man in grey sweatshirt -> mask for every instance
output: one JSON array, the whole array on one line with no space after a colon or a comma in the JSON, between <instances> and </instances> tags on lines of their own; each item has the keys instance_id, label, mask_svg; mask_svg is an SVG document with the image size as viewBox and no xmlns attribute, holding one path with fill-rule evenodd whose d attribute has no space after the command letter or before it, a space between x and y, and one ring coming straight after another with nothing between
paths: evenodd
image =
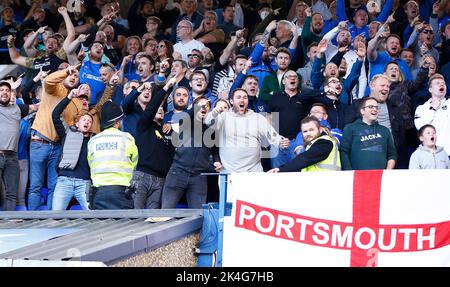
<instances>
[{"instance_id":1,"label":"man in grey sweatshirt","mask_svg":"<svg viewBox=\"0 0 450 287\"><path fill-rule=\"evenodd\" d=\"M232 110L225 112L218 106L207 115L205 122L208 126L212 126L216 130L216 134L219 138L219 152L223 167L226 171L233 172L263 172L261 161L261 147L272 145L276 147L288 148L289 144L289 140L279 135L275 130L263 116L248 109L248 93L242 89L235 89L231 97Z\"/></svg>"}]
</instances>

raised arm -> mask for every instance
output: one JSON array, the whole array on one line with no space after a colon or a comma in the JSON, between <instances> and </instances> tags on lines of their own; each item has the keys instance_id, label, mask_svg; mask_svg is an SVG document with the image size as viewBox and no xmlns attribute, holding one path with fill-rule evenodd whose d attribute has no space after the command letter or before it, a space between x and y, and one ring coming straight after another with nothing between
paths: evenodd
<instances>
[{"instance_id":1,"label":"raised arm","mask_svg":"<svg viewBox=\"0 0 450 287\"><path fill-rule=\"evenodd\" d=\"M38 51L34 45L33 45L35 41L38 36L43 34L48 26L44 26L42 27L41 27L30 35L26 40L23 45L23 47L26 53L29 57L34 57L37 55Z\"/></svg>"},{"instance_id":2,"label":"raised arm","mask_svg":"<svg viewBox=\"0 0 450 287\"><path fill-rule=\"evenodd\" d=\"M296 157L285 165L281 166L279 170L282 172L298 172L307 167L313 165L322 161L326 159L329 155L333 148L333 144L331 141L323 139L319 139L307 150L301 154Z\"/></svg>"},{"instance_id":3,"label":"raised arm","mask_svg":"<svg viewBox=\"0 0 450 287\"><path fill-rule=\"evenodd\" d=\"M7 39L7 44L10 57L13 63L24 67L30 68L31 67L31 63L30 59L32 58L27 58L20 55L16 48L14 43L16 38L11 35L9 35Z\"/></svg>"},{"instance_id":4,"label":"raised arm","mask_svg":"<svg viewBox=\"0 0 450 287\"><path fill-rule=\"evenodd\" d=\"M337 0L336 7L336 15L338 19L338 21L344 21L348 20L345 10L346 9L345 4L345 0Z\"/></svg>"},{"instance_id":5,"label":"raised arm","mask_svg":"<svg viewBox=\"0 0 450 287\"><path fill-rule=\"evenodd\" d=\"M46 92L51 95L56 91L57 85L61 83L67 76L74 72L75 69L79 69L81 65L79 63L78 65L72 66L67 67L66 69L57 71L50 74L44 79L44 82L43 87Z\"/></svg>"},{"instance_id":6,"label":"raised arm","mask_svg":"<svg viewBox=\"0 0 450 287\"><path fill-rule=\"evenodd\" d=\"M219 59L220 64L223 66L227 63L230 56L235 49L236 49L238 40L241 37L243 37L243 30L238 30L235 35L231 36L231 40L230 41L222 53L222 54Z\"/></svg>"},{"instance_id":7,"label":"raised arm","mask_svg":"<svg viewBox=\"0 0 450 287\"><path fill-rule=\"evenodd\" d=\"M367 56L369 61L372 62L376 61L376 60L378 56L378 52L377 50L379 46L383 39L388 38L386 37L390 34L386 32L382 32L384 33L378 33L373 39L368 42L367 51Z\"/></svg>"},{"instance_id":8,"label":"raised arm","mask_svg":"<svg viewBox=\"0 0 450 287\"><path fill-rule=\"evenodd\" d=\"M69 95L61 100L52 111L52 119L54 127L58 135L59 139L63 139L66 135L66 133L65 128L60 116L64 110L71 101L71 100L78 91L76 88L69 93Z\"/></svg>"},{"instance_id":9,"label":"raised arm","mask_svg":"<svg viewBox=\"0 0 450 287\"><path fill-rule=\"evenodd\" d=\"M176 81L176 77L170 79L162 89L158 87L155 89L151 99L148 105L138 121L137 126L137 132L141 132L148 128L152 123L157 112L162 103L165 101L171 90Z\"/></svg>"},{"instance_id":10,"label":"raised arm","mask_svg":"<svg viewBox=\"0 0 450 287\"><path fill-rule=\"evenodd\" d=\"M387 0L384 5L382 10L378 16L377 15L376 21L383 22L385 22L388 18L390 14L392 11L393 6L394 2L394 0Z\"/></svg>"}]
</instances>

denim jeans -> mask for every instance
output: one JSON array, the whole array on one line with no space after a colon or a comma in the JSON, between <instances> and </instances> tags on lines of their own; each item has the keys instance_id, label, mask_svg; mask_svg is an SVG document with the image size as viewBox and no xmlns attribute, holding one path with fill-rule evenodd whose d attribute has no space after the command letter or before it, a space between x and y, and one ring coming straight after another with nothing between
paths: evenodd
<instances>
[{"instance_id":1,"label":"denim jeans","mask_svg":"<svg viewBox=\"0 0 450 287\"><path fill-rule=\"evenodd\" d=\"M27 159L21 159L23 160L19 160L20 174L20 178L18 190L17 201L17 205L20 206L26 206L25 200L26 194L29 175L29 160Z\"/></svg>"},{"instance_id":2,"label":"denim jeans","mask_svg":"<svg viewBox=\"0 0 450 287\"><path fill-rule=\"evenodd\" d=\"M133 174L132 184L135 186L134 207L136 209L157 209L161 208L161 197L162 191L164 184L165 179L146 173L139 171L135 171Z\"/></svg>"},{"instance_id":3,"label":"denim jeans","mask_svg":"<svg viewBox=\"0 0 450 287\"><path fill-rule=\"evenodd\" d=\"M3 204L3 210L8 211L14 211L16 207L17 195L18 191L19 179L19 167L17 155L16 153L0 153L0 177L3 182L6 195L6 200Z\"/></svg>"},{"instance_id":4,"label":"denim jeans","mask_svg":"<svg viewBox=\"0 0 450 287\"><path fill-rule=\"evenodd\" d=\"M184 193L186 193L186 197L189 208L202 209L202 204L206 204L207 188L207 178L203 175L195 175L180 170L176 170L171 168L168 173L162 195L162 209L171 208L175 208Z\"/></svg>"},{"instance_id":5,"label":"denim jeans","mask_svg":"<svg viewBox=\"0 0 450 287\"><path fill-rule=\"evenodd\" d=\"M290 144L288 148L276 148L278 147L271 146L271 156L272 154L271 160L272 168L277 168L289 162L296 157L296 155L294 151L295 150L295 146L294 145L295 139L291 140L290 139Z\"/></svg>"},{"instance_id":6,"label":"denim jeans","mask_svg":"<svg viewBox=\"0 0 450 287\"><path fill-rule=\"evenodd\" d=\"M72 197L75 197L83 210L88 210L87 195L90 188L91 184L90 180L85 180L81 179L62 176L59 176L57 182L53 195L52 210L66 210L67 207Z\"/></svg>"},{"instance_id":7,"label":"denim jeans","mask_svg":"<svg viewBox=\"0 0 450 287\"><path fill-rule=\"evenodd\" d=\"M44 184L46 171L47 171L47 185L48 189L47 204L48 209L51 210L52 201L54 189L57 181L58 175L56 170L62 150L61 144L51 144L36 142L32 141L30 145L30 160L29 185L28 210L39 210L41 203L41 190Z\"/></svg>"},{"instance_id":8,"label":"denim jeans","mask_svg":"<svg viewBox=\"0 0 450 287\"><path fill-rule=\"evenodd\" d=\"M133 209L133 199L127 199L125 195L125 191L126 187L124 186L113 185L107 186L97 187L95 192L93 205L93 209L97 210L114 209Z\"/></svg>"}]
</instances>

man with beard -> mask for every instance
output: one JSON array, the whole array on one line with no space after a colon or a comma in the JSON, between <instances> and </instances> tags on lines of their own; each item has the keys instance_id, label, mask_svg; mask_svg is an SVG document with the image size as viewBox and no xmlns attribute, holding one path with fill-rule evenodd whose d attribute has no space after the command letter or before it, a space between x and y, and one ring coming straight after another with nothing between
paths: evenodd
<instances>
[{"instance_id":1,"label":"man with beard","mask_svg":"<svg viewBox=\"0 0 450 287\"><path fill-rule=\"evenodd\" d=\"M262 172L263 168L261 164L261 147L271 145L278 147L287 148L289 145L289 140L279 135L268 122L265 117L248 109L248 93L244 90L239 88L232 92L231 100L233 109L224 113L222 107L216 106L207 116L205 122L208 126L213 126L219 139L219 151L222 164L225 170L231 172Z\"/></svg>"},{"instance_id":2,"label":"man with beard","mask_svg":"<svg viewBox=\"0 0 450 287\"><path fill-rule=\"evenodd\" d=\"M91 92L92 96L90 100L90 104L96 104L100 98L101 93L102 93L106 86L102 80L100 70L102 63L102 59L104 52L104 44L98 41L94 41L91 45L89 49L88 60L83 62L80 71L80 84L87 83L91 88Z\"/></svg>"},{"instance_id":3,"label":"man with beard","mask_svg":"<svg viewBox=\"0 0 450 287\"><path fill-rule=\"evenodd\" d=\"M182 116L183 118L183 112L187 110L188 105L189 95L189 90L185 87L181 86L176 88L173 94L173 110L166 113L164 117L164 122L165 124L162 130L166 133L171 130L175 130L177 132L179 121Z\"/></svg>"},{"instance_id":4,"label":"man with beard","mask_svg":"<svg viewBox=\"0 0 450 287\"><path fill-rule=\"evenodd\" d=\"M57 37L52 35L52 36L47 37L44 48L45 50L45 54L41 56L36 58L28 57L21 56L15 46L15 36L9 35L7 40L7 44L9 52L9 55L13 63L18 65L32 70L30 80L38 74L41 69L49 73L57 71L60 64L61 64L65 61L65 57L64 52L61 48ZM37 33L33 34L36 35ZM29 36L32 37L33 35Z\"/></svg>"},{"instance_id":5,"label":"man with beard","mask_svg":"<svg viewBox=\"0 0 450 287\"><path fill-rule=\"evenodd\" d=\"M261 89L260 94L260 99L267 103L270 101L271 96L275 93L283 90L284 88L282 81L284 74L289 70L289 66L291 62L291 55L288 49L284 48L279 48L275 55L275 61L279 69L273 71L269 75L264 78Z\"/></svg>"},{"instance_id":6,"label":"man with beard","mask_svg":"<svg viewBox=\"0 0 450 287\"><path fill-rule=\"evenodd\" d=\"M6 200L3 204L3 210L8 211L15 211L19 185L19 165L17 152L18 150L20 120L28 114L28 106L22 105L17 105L12 97L12 92L10 83L5 81L0 81L0 120L2 124L2 135L0 138L0 184L3 184L6 194Z\"/></svg>"},{"instance_id":7,"label":"man with beard","mask_svg":"<svg viewBox=\"0 0 450 287\"><path fill-rule=\"evenodd\" d=\"M284 91L274 93L269 102L268 110L270 121L274 127L279 127L278 131L280 135L290 140L290 145L288 149L271 148L272 158L271 157L272 168L277 168L287 163L291 160L295 158L294 147L293 141L294 142L297 134L300 130L300 123L302 119L306 117L308 112L305 106L300 101L298 96L300 91L298 87L299 81L297 73L295 71L289 70L284 75L282 81L284 87Z\"/></svg>"},{"instance_id":8,"label":"man with beard","mask_svg":"<svg viewBox=\"0 0 450 287\"><path fill-rule=\"evenodd\" d=\"M123 131L130 133L134 137L138 136L136 131L137 127L137 123L148 105L152 97L152 87L153 83L148 82L144 82L138 88L131 91L129 95L124 98L122 105L123 110L124 114L123 125Z\"/></svg>"},{"instance_id":9,"label":"man with beard","mask_svg":"<svg viewBox=\"0 0 450 287\"><path fill-rule=\"evenodd\" d=\"M60 101L68 95L69 91L79 85L79 64L53 73L45 78L43 84L43 92L39 110L37 113L31 129L30 158L30 166L28 208L30 210L39 210L41 203L41 190L45 181L45 174L47 174L47 185L48 189L47 204L48 209L51 209L53 193L57 178L57 174L56 167L62 150L60 140L54 127L51 115L54 108ZM85 99L74 98L62 114L64 121L70 126L75 124L74 120L79 113L83 110L88 110L88 101Z\"/></svg>"},{"instance_id":10,"label":"man with beard","mask_svg":"<svg viewBox=\"0 0 450 287\"><path fill-rule=\"evenodd\" d=\"M190 82L186 75L188 68L187 63L180 59L179 60L175 60L173 61L168 79L175 77L176 81L174 85L172 93L169 96L167 100L167 112L169 112L173 111L174 107L173 106L173 95L176 88L180 87L184 87L188 89L189 91L190 87L189 82L190 84Z\"/></svg>"},{"instance_id":11,"label":"man with beard","mask_svg":"<svg viewBox=\"0 0 450 287\"><path fill-rule=\"evenodd\" d=\"M322 37L323 23L323 16L319 13L315 13L311 14L311 9L310 7L305 10L307 16L304 25L301 36L301 40L303 49L304 56L303 59L307 59L307 47L311 44L315 42L317 43L321 41ZM302 66L305 63L301 63Z\"/></svg>"},{"instance_id":12,"label":"man with beard","mask_svg":"<svg viewBox=\"0 0 450 287\"><path fill-rule=\"evenodd\" d=\"M278 168L275 168L269 171L269 173L288 172L298 172L337 171L341 170L341 166L338 148L336 140L330 137L324 130L317 118L313 117L306 117L301 122L301 128L303 135L305 147L306 145L305 151L286 164Z\"/></svg>"},{"instance_id":13,"label":"man with beard","mask_svg":"<svg viewBox=\"0 0 450 287\"><path fill-rule=\"evenodd\" d=\"M393 169L395 166L397 155L393 139L389 129L377 122L380 108L379 103L374 97L366 97L361 100L359 110L362 118L357 120L353 123L346 126L343 132L343 136L341 141L340 148L341 161L343 170L361 170L384 169Z\"/></svg>"},{"instance_id":14,"label":"man with beard","mask_svg":"<svg viewBox=\"0 0 450 287\"><path fill-rule=\"evenodd\" d=\"M401 50L400 39L397 35L384 32L376 35L373 39L369 41L367 48L367 56L369 61L370 67L370 71L369 80L371 80L374 75L381 74L384 72L386 64L390 62L394 61L398 63L400 69L406 80L412 80L412 74L410 69L407 63L400 58L399 55ZM379 46L384 39L386 40L386 45L385 43L386 50L381 52L377 51Z\"/></svg>"},{"instance_id":15,"label":"man with beard","mask_svg":"<svg viewBox=\"0 0 450 287\"><path fill-rule=\"evenodd\" d=\"M207 193L207 176L200 174L203 172L219 171L222 167L218 152L218 147L211 142L207 142L204 136L207 131L207 127L204 121L210 109L210 101L206 98L202 96L195 100L193 106L185 115L176 136L172 133L172 143L177 147L174 155L173 162L167 175L163 190L161 208L175 208L181 198L185 193L189 209L192 208L200 209L206 203ZM210 156L213 156L213 167L210 163Z\"/></svg>"}]
</instances>

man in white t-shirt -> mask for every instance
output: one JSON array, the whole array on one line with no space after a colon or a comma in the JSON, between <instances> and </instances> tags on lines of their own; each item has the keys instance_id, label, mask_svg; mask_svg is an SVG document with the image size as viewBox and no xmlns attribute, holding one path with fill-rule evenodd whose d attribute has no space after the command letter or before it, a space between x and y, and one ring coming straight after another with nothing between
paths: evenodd
<instances>
[{"instance_id":1,"label":"man in white t-shirt","mask_svg":"<svg viewBox=\"0 0 450 287\"><path fill-rule=\"evenodd\" d=\"M440 74L434 74L429 80L429 90L431 97L428 101L416 108L414 121L415 125L418 130L423 126L427 124L431 124L435 127L437 138L436 144L441 147L443 147L448 154L450 154L450 100L445 99L447 89L444 77Z\"/></svg>"},{"instance_id":2,"label":"man in white t-shirt","mask_svg":"<svg viewBox=\"0 0 450 287\"><path fill-rule=\"evenodd\" d=\"M182 40L174 45L174 51L180 53L184 61L188 62L188 54L194 49L200 50L205 47L203 43L194 39L193 38L193 24L187 20L183 20L179 22L176 30L178 38Z\"/></svg>"}]
</instances>

